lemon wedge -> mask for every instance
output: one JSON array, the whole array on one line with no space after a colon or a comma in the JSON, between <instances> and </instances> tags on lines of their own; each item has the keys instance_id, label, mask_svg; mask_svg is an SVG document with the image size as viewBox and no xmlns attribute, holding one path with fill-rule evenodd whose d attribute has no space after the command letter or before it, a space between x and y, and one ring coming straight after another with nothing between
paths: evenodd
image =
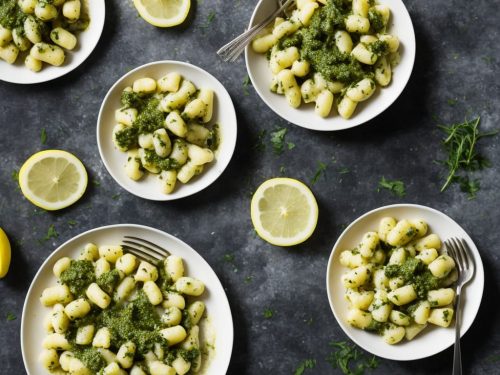
<instances>
[{"instance_id":1,"label":"lemon wedge","mask_svg":"<svg viewBox=\"0 0 500 375\"><path fill-rule=\"evenodd\" d=\"M190 0L134 0L134 4L141 17L150 24L159 27L172 27L181 24L187 18L190 8L191 3Z\"/></svg>"},{"instance_id":2,"label":"lemon wedge","mask_svg":"<svg viewBox=\"0 0 500 375\"><path fill-rule=\"evenodd\" d=\"M37 153L31 156L24 164L20 170L19 175L19 182L23 195L33 204L46 210L58 210L67 207L75 202L82 196L86 189L88 180L87 173L84 166L81 161L69 152L58 150L45 150Z\"/></svg>"},{"instance_id":3,"label":"lemon wedge","mask_svg":"<svg viewBox=\"0 0 500 375\"><path fill-rule=\"evenodd\" d=\"M7 236L4 231L0 227L0 278L3 278L7 273L10 265L11 257L11 248L9 240Z\"/></svg>"},{"instance_id":4,"label":"lemon wedge","mask_svg":"<svg viewBox=\"0 0 500 375\"><path fill-rule=\"evenodd\" d=\"M311 236L316 226L318 218L318 206L315 197L309 188L304 184L298 180L287 178L275 178L266 181L257 189L253 196L251 203L251 218L256 231L261 238L274 245L281 246L292 246L303 242Z\"/></svg>"}]
</instances>

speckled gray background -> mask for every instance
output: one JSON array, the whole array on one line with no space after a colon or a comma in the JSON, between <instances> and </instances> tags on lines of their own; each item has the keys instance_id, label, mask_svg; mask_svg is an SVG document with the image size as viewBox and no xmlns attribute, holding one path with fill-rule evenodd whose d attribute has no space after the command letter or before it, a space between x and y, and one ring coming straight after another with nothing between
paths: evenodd
<instances>
[{"instance_id":1,"label":"speckled gray background","mask_svg":"<svg viewBox=\"0 0 500 375\"><path fill-rule=\"evenodd\" d=\"M138 17L131 1L106 1L107 18L102 39L88 60L76 70L57 81L29 86L0 83L0 223L13 242L13 259L9 275L0 282L0 374L11 375L24 374L19 341L20 321L25 294L38 267L57 246L79 233L98 226L117 223L138 223L162 229L189 243L211 264L225 286L234 317L235 339L229 374L291 374L305 358L317 359L316 367L305 374L337 374L325 360L330 352L329 342L347 340L330 311L325 290L325 271L330 250L343 227L367 211L386 204L406 202L431 206L448 214L467 230L481 251L486 277L483 301L476 322L462 340L464 366L467 374L500 374L500 317L498 313L500 236L499 137L481 142L480 151L491 160L493 167L480 173L481 187L476 200L470 200L455 186L444 193L439 192L445 170L433 161L443 158L437 122L461 121L465 116L481 115L483 130L500 129L498 103L500 97L498 2L488 0L441 2L430 0L406 1L416 31L417 53L413 76L401 97L378 118L361 127L337 133L319 133L292 126L274 115L249 86L247 95L242 84L247 75L242 57L236 64L223 63L215 53L219 46L242 31L257 1L194 0L190 17L184 26L166 30L155 29ZM100 104L110 86L131 68L161 59L176 59L195 63L217 77L231 93L238 115L238 141L234 158L221 178L200 194L170 204L144 201L122 190L107 173L98 155L95 130ZM326 173L312 188L321 208L318 226L311 240L292 249L275 248L254 235L249 214L250 195L263 180L279 175L283 166L286 175L310 183L319 162L327 163ZM23 198L11 175L32 153L47 148L61 148L74 153L85 163L92 182L82 200L61 212L50 213L39 210ZM409 362L381 361L374 374L451 374L452 352L451 348L429 359ZM280 127L289 129L286 139L297 146L277 157L273 152L267 135L264 150L255 147L259 132ZM386 191L376 192L380 176L405 181L408 195L401 199ZM42 241L52 223L59 237ZM40 144L40 128L47 128L47 144ZM267 320L262 314L267 307L276 312ZM232 263L223 260L226 253L235 255ZM16 314L17 320L7 321L7 313ZM350 173L338 173L345 167Z\"/></svg>"}]
</instances>

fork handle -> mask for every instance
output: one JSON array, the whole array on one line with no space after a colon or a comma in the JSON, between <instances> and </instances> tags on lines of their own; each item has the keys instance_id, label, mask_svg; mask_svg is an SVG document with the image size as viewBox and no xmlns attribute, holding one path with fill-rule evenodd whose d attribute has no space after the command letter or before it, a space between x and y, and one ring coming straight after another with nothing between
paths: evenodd
<instances>
[{"instance_id":1,"label":"fork handle","mask_svg":"<svg viewBox=\"0 0 500 375\"><path fill-rule=\"evenodd\" d=\"M455 337L454 354L452 374L455 375L462 375L461 349L460 344L460 337L461 315L461 310L460 306L461 298L461 285L457 286L455 308Z\"/></svg>"}]
</instances>

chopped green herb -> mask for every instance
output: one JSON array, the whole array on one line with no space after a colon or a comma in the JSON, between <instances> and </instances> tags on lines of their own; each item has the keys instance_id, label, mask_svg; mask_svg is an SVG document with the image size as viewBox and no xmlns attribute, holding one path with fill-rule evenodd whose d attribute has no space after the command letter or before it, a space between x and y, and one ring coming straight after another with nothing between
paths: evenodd
<instances>
[{"instance_id":1,"label":"chopped green herb","mask_svg":"<svg viewBox=\"0 0 500 375\"><path fill-rule=\"evenodd\" d=\"M201 28L205 31L210 27L211 23L215 20L216 14L214 10L210 10L205 21L201 26Z\"/></svg>"},{"instance_id":2,"label":"chopped green herb","mask_svg":"<svg viewBox=\"0 0 500 375\"><path fill-rule=\"evenodd\" d=\"M47 133L45 128L43 128L42 127L41 132L40 138L41 144L46 144L47 138Z\"/></svg>"},{"instance_id":3,"label":"chopped green herb","mask_svg":"<svg viewBox=\"0 0 500 375\"><path fill-rule=\"evenodd\" d=\"M119 193L115 194L111 197L114 201L115 200L119 199L119 198L121 194Z\"/></svg>"},{"instance_id":4,"label":"chopped green herb","mask_svg":"<svg viewBox=\"0 0 500 375\"><path fill-rule=\"evenodd\" d=\"M267 132L266 130L263 130L258 133L256 143L255 143L253 148L257 150L262 151L265 149L265 145L264 140L266 136Z\"/></svg>"},{"instance_id":5,"label":"chopped green herb","mask_svg":"<svg viewBox=\"0 0 500 375\"><path fill-rule=\"evenodd\" d=\"M225 254L223 258L225 262L232 263L234 262L235 258L234 254Z\"/></svg>"},{"instance_id":6,"label":"chopped green herb","mask_svg":"<svg viewBox=\"0 0 500 375\"><path fill-rule=\"evenodd\" d=\"M378 359L374 356L368 358L359 351L356 346L345 342L335 342L331 341L329 345L336 350L325 359L334 368L340 369L344 375L360 375L364 374L364 371L368 369L375 369L378 365Z\"/></svg>"},{"instance_id":7,"label":"chopped green herb","mask_svg":"<svg viewBox=\"0 0 500 375\"><path fill-rule=\"evenodd\" d=\"M18 183L19 181L19 171L17 170L13 170L11 174L11 178L14 182Z\"/></svg>"},{"instance_id":8,"label":"chopped green herb","mask_svg":"<svg viewBox=\"0 0 500 375\"><path fill-rule=\"evenodd\" d=\"M14 313L9 312L6 317L7 321L12 321L17 319L16 315L12 314Z\"/></svg>"},{"instance_id":9,"label":"chopped green herb","mask_svg":"<svg viewBox=\"0 0 500 375\"><path fill-rule=\"evenodd\" d=\"M53 238L57 238L58 237L58 233L55 228L54 224L51 224L48 229L47 233L44 238L43 238L38 242L42 242L41 243L49 240Z\"/></svg>"},{"instance_id":10,"label":"chopped green herb","mask_svg":"<svg viewBox=\"0 0 500 375\"><path fill-rule=\"evenodd\" d=\"M249 283L253 281L253 276L246 276L244 280L244 282L248 284Z\"/></svg>"},{"instance_id":11,"label":"chopped green herb","mask_svg":"<svg viewBox=\"0 0 500 375\"><path fill-rule=\"evenodd\" d=\"M300 363L299 365L296 370L295 369L294 375L303 375L306 369L312 369L314 368L316 364L316 360L314 359L307 359Z\"/></svg>"},{"instance_id":12,"label":"chopped green herb","mask_svg":"<svg viewBox=\"0 0 500 375\"><path fill-rule=\"evenodd\" d=\"M322 162L318 162L318 166L316 171L314 175L311 180L311 184L313 184L314 185L319 179L323 174L324 176L327 166L328 165Z\"/></svg>"},{"instance_id":13,"label":"chopped green herb","mask_svg":"<svg viewBox=\"0 0 500 375\"><path fill-rule=\"evenodd\" d=\"M67 223L68 225L72 227L78 224L77 223L75 220L69 220Z\"/></svg>"},{"instance_id":14,"label":"chopped green herb","mask_svg":"<svg viewBox=\"0 0 500 375\"><path fill-rule=\"evenodd\" d=\"M347 174L351 171L346 167L344 167L339 170L339 174Z\"/></svg>"},{"instance_id":15,"label":"chopped green herb","mask_svg":"<svg viewBox=\"0 0 500 375\"><path fill-rule=\"evenodd\" d=\"M457 104L457 100L453 99L448 99L447 102L448 105L453 106Z\"/></svg>"},{"instance_id":16,"label":"chopped green herb","mask_svg":"<svg viewBox=\"0 0 500 375\"><path fill-rule=\"evenodd\" d=\"M313 319L312 317L306 320L303 321L308 325L312 325L313 323Z\"/></svg>"},{"instance_id":17,"label":"chopped green herb","mask_svg":"<svg viewBox=\"0 0 500 375\"><path fill-rule=\"evenodd\" d=\"M243 87L244 95L247 96L249 95L248 85L249 86L253 85L252 84L249 76L247 75L243 81Z\"/></svg>"},{"instance_id":18,"label":"chopped green herb","mask_svg":"<svg viewBox=\"0 0 500 375\"><path fill-rule=\"evenodd\" d=\"M283 166L280 166L279 171L281 175L284 175L286 171L286 170L285 166L281 165Z\"/></svg>"},{"instance_id":19,"label":"chopped green herb","mask_svg":"<svg viewBox=\"0 0 500 375\"><path fill-rule=\"evenodd\" d=\"M285 141L285 137L287 132L287 128L280 128L282 129L278 129L270 134L271 137L270 141L273 147L273 150L276 155L280 155L284 150Z\"/></svg>"},{"instance_id":20,"label":"chopped green herb","mask_svg":"<svg viewBox=\"0 0 500 375\"><path fill-rule=\"evenodd\" d=\"M94 179L95 180L92 180L93 185L97 187L101 185L102 184L98 181Z\"/></svg>"},{"instance_id":21,"label":"chopped green herb","mask_svg":"<svg viewBox=\"0 0 500 375\"><path fill-rule=\"evenodd\" d=\"M462 123L454 124L448 126L440 125L439 128L445 132L447 136L443 141L443 146L447 154L447 159L440 162L448 168L448 175L445 182L441 188L441 192L445 191L451 183L459 183L462 191L468 193L470 199L474 199L479 188L479 180L471 181L465 173L480 170L490 166L489 161L477 152L476 147L478 140L484 137L496 135L498 131L484 133L480 133L478 129L480 122L480 117L477 118L470 121L466 120ZM459 174L461 171L465 174Z\"/></svg>"},{"instance_id":22,"label":"chopped green herb","mask_svg":"<svg viewBox=\"0 0 500 375\"><path fill-rule=\"evenodd\" d=\"M287 143L288 149L289 150L291 150L295 148L296 146L293 142L289 142Z\"/></svg>"},{"instance_id":23,"label":"chopped green herb","mask_svg":"<svg viewBox=\"0 0 500 375\"><path fill-rule=\"evenodd\" d=\"M398 197L403 197L406 195L405 186L404 182L399 180L387 180L383 176L379 182L379 184L377 190L379 193L382 188L390 191L395 195L400 196Z\"/></svg>"},{"instance_id":24,"label":"chopped green herb","mask_svg":"<svg viewBox=\"0 0 500 375\"><path fill-rule=\"evenodd\" d=\"M269 308L265 308L263 314L264 318L269 319L273 317L276 312L276 311L273 310Z\"/></svg>"}]
</instances>

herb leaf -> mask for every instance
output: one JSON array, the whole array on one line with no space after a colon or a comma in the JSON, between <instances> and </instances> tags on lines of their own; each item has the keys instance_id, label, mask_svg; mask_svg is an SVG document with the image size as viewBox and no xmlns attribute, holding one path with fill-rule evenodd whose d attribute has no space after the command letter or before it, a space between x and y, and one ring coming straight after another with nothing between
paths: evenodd
<instances>
[{"instance_id":1,"label":"herb leaf","mask_svg":"<svg viewBox=\"0 0 500 375\"><path fill-rule=\"evenodd\" d=\"M398 197L403 197L406 195L405 186L404 182L399 180L387 180L383 176L379 182L379 183L377 191L380 192L381 188L386 189L390 191L395 195L400 196Z\"/></svg>"},{"instance_id":2,"label":"herb leaf","mask_svg":"<svg viewBox=\"0 0 500 375\"><path fill-rule=\"evenodd\" d=\"M294 375L303 375L306 369L312 369L314 368L316 364L316 360L314 359L307 359L300 363L299 365L296 370L295 369Z\"/></svg>"},{"instance_id":3,"label":"herb leaf","mask_svg":"<svg viewBox=\"0 0 500 375\"><path fill-rule=\"evenodd\" d=\"M329 345L336 350L325 359L333 368L337 368L341 370L344 375L362 375L366 369L375 369L378 365L378 359L374 356L368 358L359 351L356 346L345 342L335 342L331 341ZM350 369L354 366L353 370Z\"/></svg>"},{"instance_id":4,"label":"herb leaf","mask_svg":"<svg viewBox=\"0 0 500 375\"><path fill-rule=\"evenodd\" d=\"M253 147L255 149L259 151L263 151L264 150L266 146L264 142L267 132L266 130L263 130L258 133L256 141Z\"/></svg>"},{"instance_id":5,"label":"herb leaf","mask_svg":"<svg viewBox=\"0 0 500 375\"><path fill-rule=\"evenodd\" d=\"M269 319L273 317L276 312L276 311L273 310L269 308L265 308L263 314L264 318Z\"/></svg>"},{"instance_id":6,"label":"herb leaf","mask_svg":"<svg viewBox=\"0 0 500 375\"><path fill-rule=\"evenodd\" d=\"M318 166L316 171L314 175L311 180L311 184L314 185L325 172L327 166L328 165L322 162L318 162Z\"/></svg>"},{"instance_id":7,"label":"herb leaf","mask_svg":"<svg viewBox=\"0 0 500 375\"><path fill-rule=\"evenodd\" d=\"M282 129L278 129L275 131L270 133L272 146L275 154L280 155L284 150L285 141L285 137L287 132L287 128L280 128Z\"/></svg>"},{"instance_id":8,"label":"herb leaf","mask_svg":"<svg viewBox=\"0 0 500 375\"><path fill-rule=\"evenodd\" d=\"M252 85L252 83L249 76L247 75L243 81L242 83L243 85L243 91L245 96L248 96L250 94L248 89L249 88L247 87Z\"/></svg>"},{"instance_id":9,"label":"herb leaf","mask_svg":"<svg viewBox=\"0 0 500 375\"><path fill-rule=\"evenodd\" d=\"M46 144L47 139L47 135L46 130L47 129L43 128L41 130L40 140L42 145Z\"/></svg>"},{"instance_id":10,"label":"herb leaf","mask_svg":"<svg viewBox=\"0 0 500 375\"><path fill-rule=\"evenodd\" d=\"M12 314L14 313L8 312L6 317L7 321L12 321L17 319L16 315Z\"/></svg>"},{"instance_id":11,"label":"herb leaf","mask_svg":"<svg viewBox=\"0 0 500 375\"><path fill-rule=\"evenodd\" d=\"M47 233L44 238L38 241L41 243L49 240L53 238L57 238L59 234L58 233L55 228L54 224L51 224L48 229Z\"/></svg>"}]
</instances>

